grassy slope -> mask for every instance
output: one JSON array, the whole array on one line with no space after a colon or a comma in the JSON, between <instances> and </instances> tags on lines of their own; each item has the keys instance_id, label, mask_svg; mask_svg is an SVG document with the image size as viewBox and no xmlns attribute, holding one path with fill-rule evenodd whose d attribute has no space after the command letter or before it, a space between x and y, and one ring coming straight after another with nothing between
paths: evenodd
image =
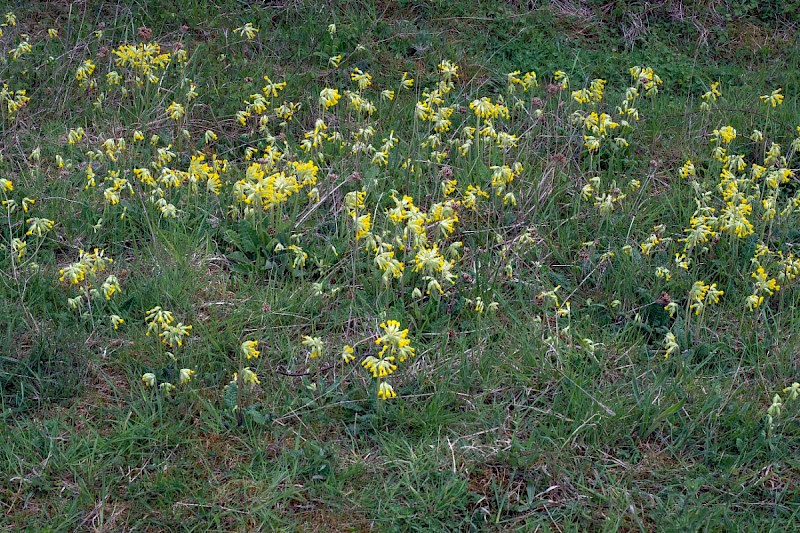
<instances>
[{"instance_id":1,"label":"grassy slope","mask_svg":"<svg viewBox=\"0 0 800 533\"><path fill-rule=\"evenodd\" d=\"M307 282L233 274L221 256L230 250L202 212L189 222L156 231L135 226L106 230L97 238L126 270L124 310L135 313L158 304L181 311L196 327L187 357L202 373L197 389L166 399L142 389L138 377L165 364L137 324L125 335L109 336L80 321L63 305L66 291L44 280L29 288L27 306L16 305L14 293L1 294L7 313L0 318L4 417L0 423L0 500L9 529L97 530L225 529L372 530L528 529L765 529L795 522L798 514L798 427L790 412L776 437L765 437L763 416L772 392L798 376L796 312L787 311L768 323L749 320L739 329L740 307L732 302L681 365L666 364L653 350L661 317L647 315L653 284L637 283L642 264L619 262L610 273L596 273L597 256L582 257L580 243L595 238L598 227L571 218L566 192L585 169L571 160L560 169L552 156L533 143L526 160L531 176L556 175L550 184L530 176L528 186L544 190L525 223L539 228L541 242L520 269L519 278L543 261L549 280L574 289L583 307L574 324L604 345L595 358L577 350L555 355L534 329L535 292L518 287L498 291L501 311L496 318L459 320L437 308L405 309L424 360L398 387L402 400L375 406L360 387L337 388L335 379L294 378L273 371L289 362L300 330L330 337L370 329L365 310L379 316L379 295L361 294L360 317L333 301L309 298ZM159 116L142 114L96 116L89 112L91 99L70 85L73 71L86 56L92 30L102 27L110 43L130 40L139 26L148 25L161 43L180 39L198 59L194 77L202 81L201 109L188 125L196 133L214 125L227 158L241 158L242 141L232 117L265 74L288 81L287 99L310 99L324 84L344 84L340 73L322 68L332 51L325 27L337 23L336 50L366 48L347 60L374 75L378 87L408 70L425 86L442 57L461 65L464 93L501 91L510 69L568 70L575 86L604 76L612 87L624 87L627 66L648 63L667 81L662 96L647 109L630 174L651 176L654 185L636 213L638 238L658 223L684 224L694 207L690 192L673 185L679 164L702 150L696 97L714 80L722 80L726 96L711 122L749 131L758 121L747 102L781 85L788 100L773 117L776 130L790 136L797 116L798 51L766 26L742 20L732 25L686 13L683 20L650 15L647 34L632 21L599 12L525 8L497 2L266 3L229 2L209 10L204 1L107 3L27 3L16 10L21 23L32 36L57 26L70 47L60 50L49 77L24 73L33 101L23 124L3 139L4 171L41 199L67 196L81 177L60 177L46 164L33 173L22 168L37 145L48 162L64 149L64 123L111 132L118 128L158 129ZM238 425L221 398L238 342L252 335L265 339L259 414ZM43 210L63 222L61 240L40 262L59 266L73 256L96 212L45 200ZM629 317L621 322L600 303L616 298L646 314L644 327ZM232 46L230 30L249 20L262 30L257 43ZM611 219L602 236L610 248L625 243L631 220ZM389 117L401 137L411 129L408 120ZM26 308L40 321L38 333L26 327ZM494 266L483 272L476 262L475 279L488 279Z\"/></svg>"}]
</instances>

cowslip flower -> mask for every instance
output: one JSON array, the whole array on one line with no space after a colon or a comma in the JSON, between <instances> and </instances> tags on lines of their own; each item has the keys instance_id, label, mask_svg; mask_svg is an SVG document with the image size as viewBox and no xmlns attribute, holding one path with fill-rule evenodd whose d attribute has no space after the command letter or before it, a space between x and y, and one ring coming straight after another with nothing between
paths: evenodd
<instances>
[{"instance_id":1,"label":"cowslip flower","mask_svg":"<svg viewBox=\"0 0 800 533\"><path fill-rule=\"evenodd\" d=\"M406 89L411 89L413 86L415 80L413 78L409 77L408 72L404 72L402 77L401 80L401 86Z\"/></svg>"},{"instance_id":2,"label":"cowslip flower","mask_svg":"<svg viewBox=\"0 0 800 533\"><path fill-rule=\"evenodd\" d=\"M384 380L379 386L377 394L380 399L385 401L391 398L395 398L397 395L390 384Z\"/></svg>"},{"instance_id":3,"label":"cowslip flower","mask_svg":"<svg viewBox=\"0 0 800 533\"><path fill-rule=\"evenodd\" d=\"M328 63L331 67L336 68L340 65L342 58L343 58L341 54L336 55L329 58Z\"/></svg>"},{"instance_id":4,"label":"cowslip flower","mask_svg":"<svg viewBox=\"0 0 800 533\"><path fill-rule=\"evenodd\" d=\"M737 136L737 131L733 127L729 126L725 126L717 130L718 129L713 130L712 134L712 138L716 141L721 140L723 144L728 144L734 140Z\"/></svg>"},{"instance_id":5,"label":"cowslip flower","mask_svg":"<svg viewBox=\"0 0 800 533\"><path fill-rule=\"evenodd\" d=\"M144 384L149 387L154 387L156 383L156 378L155 374L149 372L142 375L141 379Z\"/></svg>"},{"instance_id":6,"label":"cowslip flower","mask_svg":"<svg viewBox=\"0 0 800 533\"><path fill-rule=\"evenodd\" d=\"M110 316L112 324L114 330L118 330L119 326L124 323L124 319L123 319L118 315L114 314L110 315Z\"/></svg>"},{"instance_id":7,"label":"cowslip flower","mask_svg":"<svg viewBox=\"0 0 800 533\"><path fill-rule=\"evenodd\" d=\"M344 345L342 352L342 358L343 362L347 363L351 362L355 359L354 352L354 348L349 345Z\"/></svg>"},{"instance_id":8,"label":"cowslip flower","mask_svg":"<svg viewBox=\"0 0 800 533\"><path fill-rule=\"evenodd\" d=\"M676 337L671 331L666 334L664 341L664 346L665 350L664 357L666 359L679 351L679 346Z\"/></svg>"},{"instance_id":9,"label":"cowslip flower","mask_svg":"<svg viewBox=\"0 0 800 533\"><path fill-rule=\"evenodd\" d=\"M233 32L242 36L249 40L253 40L258 32L260 31L258 28L254 27L252 23L248 22L242 26L233 30Z\"/></svg>"},{"instance_id":10,"label":"cowslip flower","mask_svg":"<svg viewBox=\"0 0 800 533\"><path fill-rule=\"evenodd\" d=\"M19 238L13 238L11 244L12 249L16 256L19 261L25 256L27 249L27 243Z\"/></svg>"},{"instance_id":11,"label":"cowslip flower","mask_svg":"<svg viewBox=\"0 0 800 533\"><path fill-rule=\"evenodd\" d=\"M800 394L800 383L794 382L792 385L783 389L783 394L790 394L789 399L796 400Z\"/></svg>"},{"instance_id":12,"label":"cowslip flower","mask_svg":"<svg viewBox=\"0 0 800 533\"><path fill-rule=\"evenodd\" d=\"M120 286L119 281L117 277L113 275L109 275L101 287L106 300L110 300L115 293L120 292Z\"/></svg>"},{"instance_id":13,"label":"cowslip flower","mask_svg":"<svg viewBox=\"0 0 800 533\"><path fill-rule=\"evenodd\" d=\"M168 344L172 348L183 346L184 337L188 337L192 327L191 325L185 325L181 322L180 322L174 326L166 324L162 326L164 330L158 335L161 337L164 344Z\"/></svg>"},{"instance_id":14,"label":"cowslip flower","mask_svg":"<svg viewBox=\"0 0 800 533\"><path fill-rule=\"evenodd\" d=\"M397 365L394 363L395 357L392 356L377 358L373 356L367 356L361 363L364 368L371 373L374 378L385 377L393 373L397 369Z\"/></svg>"},{"instance_id":15,"label":"cowslip flower","mask_svg":"<svg viewBox=\"0 0 800 533\"><path fill-rule=\"evenodd\" d=\"M350 75L351 80L357 83L359 89L364 90L368 88L372 83L372 77L368 72L363 72L357 67L355 67Z\"/></svg>"},{"instance_id":16,"label":"cowslip flower","mask_svg":"<svg viewBox=\"0 0 800 533\"><path fill-rule=\"evenodd\" d=\"M258 342L257 340L253 340L249 341L246 341L241 344L241 350L243 355L248 359L258 358L260 354L260 350L257 350Z\"/></svg>"},{"instance_id":17,"label":"cowslip flower","mask_svg":"<svg viewBox=\"0 0 800 533\"><path fill-rule=\"evenodd\" d=\"M243 383L250 384L259 384L261 383L256 373L252 371L250 367L246 367L242 369L241 379ZM239 374L234 372L233 377L233 382L237 382L239 378Z\"/></svg>"},{"instance_id":18,"label":"cowslip flower","mask_svg":"<svg viewBox=\"0 0 800 533\"><path fill-rule=\"evenodd\" d=\"M760 96L760 100L766 104L770 104L773 108L782 104L785 96L781 94L782 88L778 88L768 95L764 95Z\"/></svg>"},{"instance_id":19,"label":"cowslip flower","mask_svg":"<svg viewBox=\"0 0 800 533\"><path fill-rule=\"evenodd\" d=\"M166 111L167 116L172 119L177 121L185 115L185 109L183 105L173 101L167 108Z\"/></svg>"},{"instance_id":20,"label":"cowslip flower","mask_svg":"<svg viewBox=\"0 0 800 533\"><path fill-rule=\"evenodd\" d=\"M316 358L321 356L324 349L324 345L322 339L319 337L304 336L301 344L309 348L309 358Z\"/></svg>"},{"instance_id":21,"label":"cowslip flower","mask_svg":"<svg viewBox=\"0 0 800 533\"><path fill-rule=\"evenodd\" d=\"M192 377L197 371L188 368L184 368L180 370L179 384L183 384L187 383L191 381Z\"/></svg>"},{"instance_id":22,"label":"cowslip flower","mask_svg":"<svg viewBox=\"0 0 800 533\"><path fill-rule=\"evenodd\" d=\"M320 93L319 103L327 109L331 108L337 104L341 97L340 92L336 89L328 88L324 88Z\"/></svg>"},{"instance_id":23,"label":"cowslip flower","mask_svg":"<svg viewBox=\"0 0 800 533\"><path fill-rule=\"evenodd\" d=\"M46 218L33 217L26 220L29 225L29 228L25 235L35 235L39 237L43 236L43 234L52 229L55 223L53 220L46 219Z\"/></svg>"}]
</instances>

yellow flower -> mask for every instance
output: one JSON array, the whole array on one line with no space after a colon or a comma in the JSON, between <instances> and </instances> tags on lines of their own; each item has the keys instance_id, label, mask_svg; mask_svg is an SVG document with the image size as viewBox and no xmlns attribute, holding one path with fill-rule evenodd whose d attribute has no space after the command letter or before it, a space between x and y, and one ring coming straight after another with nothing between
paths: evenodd
<instances>
[{"instance_id":1,"label":"yellow flower","mask_svg":"<svg viewBox=\"0 0 800 533\"><path fill-rule=\"evenodd\" d=\"M469 105L477 117L483 119L492 118L497 116L497 110L495 104L492 103L490 98L486 97L481 97L483 98L473 100Z\"/></svg>"},{"instance_id":2,"label":"yellow flower","mask_svg":"<svg viewBox=\"0 0 800 533\"><path fill-rule=\"evenodd\" d=\"M573 91L571 95L573 99L579 104L583 104L591 102L591 94L589 90L585 88L579 90Z\"/></svg>"},{"instance_id":3,"label":"yellow flower","mask_svg":"<svg viewBox=\"0 0 800 533\"><path fill-rule=\"evenodd\" d=\"M800 383L794 382L791 386L783 389L783 394L790 394L789 399L796 400L800 394Z\"/></svg>"},{"instance_id":4,"label":"yellow flower","mask_svg":"<svg viewBox=\"0 0 800 533\"><path fill-rule=\"evenodd\" d=\"M25 256L27 249L27 243L19 238L13 238L11 244L12 250L16 255L18 260L21 260Z\"/></svg>"},{"instance_id":5,"label":"yellow flower","mask_svg":"<svg viewBox=\"0 0 800 533\"><path fill-rule=\"evenodd\" d=\"M712 137L717 141L721 139L724 144L728 144L737 137L737 132L733 127L729 126L725 126L717 130L716 128L712 133Z\"/></svg>"},{"instance_id":6,"label":"yellow flower","mask_svg":"<svg viewBox=\"0 0 800 533\"><path fill-rule=\"evenodd\" d=\"M28 235L35 235L39 237L44 236L42 235L54 227L55 222L45 218L34 217L27 219L29 225L29 230L25 233Z\"/></svg>"},{"instance_id":7,"label":"yellow flower","mask_svg":"<svg viewBox=\"0 0 800 533\"><path fill-rule=\"evenodd\" d=\"M87 59L79 66L76 72L75 79L81 82L81 86L84 86L87 79L89 79L95 70L96 66L94 64L91 59Z\"/></svg>"},{"instance_id":8,"label":"yellow flower","mask_svg":"<svg viewBox=\"0 0 800 533\"><path fill-rule=\"evenodd\" d=\"M671 272L666 268L660 266L656 268L656 276L665 280L666 281L670 281L671 279Z\"/></svg>"},{"instance_id":9,"label":"yellow flower","mask_svg":"<svg viewBox=\"0 0 800 533\"><path fill-rule=\"evenodd\" d=\"M778 106L782 104L785 97L781 94L782 88L778 88L768 95L764 95L760 96L761 101L772 106L773 108Z\"/></svg>"},{"instance_id":10,"label":"yellow flower","mask_svg":"<svg viewBox=\"0 0 800 533\"><path fill-rule=\"evenodd\" d=\"M106 300L110 300L115 293L120 292L120 285L117 277L113 275L109 275L101 287Z\"/></svg>"},{"instance_id":11,"label":"yellow flower","mask_svg":"<svg viewBox=\"0 0 800 533\"><path fill-rule=\"evenodd\" d=\"M110 317L112 322L113 330L117 330L120 325L124 323L124 319L123 319L118 315L114 314L110 315Z\"/></svg>"},{"instance_id":12,"label":"yellow flower","mask_svg":"<svg viewBox=\"0 0 800 533\"><path fill-rule=\"evenodd\" d=\"M397 369L397 365L394 363L395 357L391 356L377 358L373 356L368 356L361 363L364 368L370 372L374 378L385 377L393 373Z\"/></svg>"},{"instance_id":13,"label":"yellow flower","mask_svg":"<svg viewBox=\"0 0 800 533\"><path fill-rule=\"evenodd\" d=\"M180 369L179 378L179 384L183 384L187 383L191 381L193 375L196 374L196 371L188 368Z\"/></svg>"},{"instance_id":14,"label":"yellow flower","mask_svg":"<svg viewBox=\"0 0 800 533\"><path fill-rule=\"evenodd\" d=\"M31 205L35 204L35 200L27 197L23 198L22 203L23 212L27 213L28 212Z\"/></svg>"},{"instance_id":15,"label":"yellow flower","mask_svg":"<svg viewBox=\"0 0 800 533\"><path fill-rule=\"evenodd\" d=\"M410 89L412 88L414 83L414 79L408 76L408 72L404 72L402 77L401 80L401 86L405 88L406 89Z\"/></svg>"},{"instance_id":16,"label":"yellow flower","mask_svg":"<svg viewBox=\"0 0 800 533\"><path fill-rule=\"evenodd\" d=\"M253 340L249 341L246 341L241 344L241 349L242 353L247 359L258 358L260 354L260 350L257 350L258 342L257 340Z\"/></svg>"},{"instance_id":17,"label":"yellow flower","mask_svg":"<svg viewBox=\"0 0 800 533\"><path fill-rule=\"evenodd\" d=\"M328 63L331 67L336 68L339 66L342 59L342 55L338 54L329 58Z\"/></svg>"},{"instance_id":18,"label":"yellow flower","mask_svg":"<svg viewBox=\"0 0 800 533\"><path fill-rule=\"evenodd\" d=\"M445 81L452 81L458 74L459 67L453 63L448 60L443 60L438 66L439 73Z\"/></svg>"},{"instance_id":19,"label":"yellow flower","mask_svg":"<svg viewBox=\"0 0 800 533\"><path fill-rule=\"evenodd\" d=\"M705 106L701 105L701 109L706 110L710 110L709 102L715 102L718 97L722 96L720 89L719 91L720 81L711 84L710 90L702 95L701 97L704 101Z\"/></svg>"},{"instance_id":20,"label":"yellow flower","mask_svg":"<svg viewBox=\"0 0 800 533\"><path fill-rule=\"evenodd\" d=\"M354 352L354 348L349 345L344 345L342 352L342 358L343 362L347 363L351 362L355 359Z\"/></svg>"},{"instance_id":21,"label":"yellow flower","mask_svg":"<svg viewBox=\"0 0 800 533\"><path fill-rule=\"evenodd\" d=\"M703 303L711 287L702 281L695 281L690 291L689 298L694 302L690 305L690 309L694 310L698 316L704 307Z\"/></svg>"},{"instance_id":22,"label":"yellow flower","mask_svg":"<svg viewBox=\"0 0 800 533\"><path fill-rule=\"evenodd\" d=\"M82 127L78 127L77 129L71 129L68 133L68 144L73 145L81 141L84 135L84 131Z\"/></svg>"},{"instance_id":23,"label":"yellow flower","mask_svg":"<svg viewBox=\"0 0 800 533\"><path fill-rule=\"evenodd\" d=\"M601 101L603 96L604 88L607 82L603 79L596 79L591 82L589 91L592 100L596 102Z\"/></svg>"},{"instance_id":24,"label":"yellow flower","mask_svg":"<svg viewBox=\"0 0 800 533\"><path fill-rule=\"evenodd\" d=\"M156 383L156 378L155 374L151 373L146 373L142 375L141 379L144 384L149 387L154 387Z\"/></svg>"},{"instance_id":25,"label":"yellow flower","mask_svg":"<svg viewBox=\"0 0 800 533\"><path fill-rule=\"evenodd\" d=\"M764 297L757 294L751 294L745 299L745 304L748 310L753 311L761 305L764 301Z\"/></svg>"},{"instance_id":26,"label":"yellow flower","mask_svg":"<svg viewBox=\"0 0 800 533\"><path fill-rule=\"evenodd\" d=\"M564 71L558 70L554 74L554 82L559 85L561 89L567 89L569 86L569 79L567 75Z\"/></svg>"},{"instance_id":27,"label":"yellow flower","mask_svg":"<svg viewBox=\"0 0 800 533\"><path fill-rule=\"evenodd\" d=\"M379 325L384 333L377 338L375 342L379 345L384 345L378 355L383 356L389 350L390 354L397 354L400 361L404 361L409 356L413 357L415 353L415 349L410 346L410 340L407 338L408 334L408 329L400 330L400 323L395 320L389 320Z\"/></svg>"},{"instance_id":28,"label":"yellow flower","mask_svg":"<svg viewBox=\"0 0 800 533\"><path fill-rule=\"evenodd\" d=\"M233 32L238 34L244 37L249 40L253 40L260 29L254 27L252 23L248 22L241 27L233 29Z\"/></svg>"},{"instance_id":29,"label":"yellow flower","mask_svg":"<svg viewBox=\"0 0 800 533\"><path fill-rule=\"evenodd\" d=\"M371 84L372 77L369 73L363 72L357 67L355 67L350 75L352 81L355 81L361 90L367 89Z\"/></svg>"},{"instance_id":30,"label":"yellow flower","mask_svg":"<svg viewBox=\"0 0 800 533\"><path fill-rule=\"evenodd\" d=\"M371 214L367 212L367 214L359 216L355 218L356 234L355 236L356 240L360 240L368 234L371 228Z\"/></svg>"},{"instance_id":31,"label":"yellow flower","mask_svg":"<svg viewBox=\"0 0 800 533\"><path fill-rule=\"evenodd\" d=\"M664 341L665 352L664 357L665 359L668 358L679 350L679 346L676 337L671 331L666 334Z\"/></svg>"},{"instance_id":32,"label":"yellow flower","mask_svg":"<svg viewBox=\"0 0 800 533\"><path fill-rule=\"evenodd\" d=\"M752 276L755 280L754 284L756 289L756 293L764 293L767 295L772 295L780 289L780 285L778 285L776 279L769 279L763 267L759 265L756 271L752 273Z\"/></svg>"},{"instance_id":33,"label":"yellow flower","mask_svg":"<svg viewBox=\"0 0 800 533\"><path fill-rule=\"evenodd\" d=\"M259 384L261 383L256 373L252 371L250 367L246 367L242 369L242 373L241 378L243 383L248 384ZM239 375L238 373L233 373L233 382L237 382Z\"/></svg>"},{"instance_id":34,"label":"yellow flower","mask_svg":"<svg viewBox=\"0 0 800 533\"><path fill-rule=\"evenodd\" d=\"M324 88L320 93L319 102L327 109L336 105L341 97L340 92L336 89L328 88Z\"/></svg>"},{"instance_id":35,"label":"yellow flower","mask_svg":"<svg viewBox=\"0 0 800 533\"><path fill-rule=\"evenodd\" d=\"M146 335L147 337L153 331L157 331L159 327L164 327L172 323L174 320L173 314L169 311L163 310L159 305L146 312L145 318L145 322L148 323L148 329Z\"/></svg>"},{"instance_id":36,"label":"yellow flower","mask_svg":"<svg viewBox=\"0 0 800 533\"><path fill-rule=\"evenodd\" d=\"M309 358L315 358L319 357L323 354L324 346L322 339L319 337L304 336L301 344L309 348Z\"/></svg>"},{"instance_id":37,"label":"yellow flower","mask_svg":"<svg viewBox=\"0 0 800 533\"><path fill-rule=\"evenodd\" d=\"M184 106L178 103L173 101L166 109L166 114L172 119L177 121L184 116L185 112Z\"/></svg>"},{"instance_id":38,"label":"yellow flower","mask_svg":"<svg viewBox=\"0 0 800 533\"><path fill-rule=\"evenodd\" d=\"M780 416L781 412L781 408L783 405L781 397L777 394L775 394L772 400L772 404L768 409L768 415L771 417L775 417Z\"/></svg>"},{"instance_id":39,"label":"yellow flower","mask_svg":"<svg viewBox=\"0 0 800 533\"><path fill-rule=\"evenodd\" d=\"M158 335L161 337L164 344L168 344L171 348L180 347L183 343L184 337L188 337L192 327L191 325L185 325L181 322L180 322L174 326L167 324L162 324L163 331Z\"/></svg>"},{"instance_id":40,"label":"yellow flower","mask_svg":"<svg viewBox=\"0 0 800 533\"><path fill-rule=\"evenodd\" d=\"M600 146L601 146L601 142L600 138L594 136L590 136L584 135L585 146L590 153L594 153L599 152Z\"/></svg>"},{"instance_id":41,"label":"yellow flower","mask_svg":"<svg viewBox=\"0 0 800 533\"><path fill-rule=\"evenodd\" d=\"M395 398L397 396L391 385L388 382L384 381L379 385L378 392L378 397L382 400L387 400L391 398Z\"/></svg>"},{"instance_id":42,"label":"yellow flower","mask_svg":"<svg viewBox=\"0 0 800 533\"><path fill-rule=\"evenodd\" d=\"M724 291L720 290L716 288L716 283L712 283L707 292L705 299L706 302L710 304L715 304L719 303L719 300L722 295L724 295Z\"/></svg>"}]
</instances>

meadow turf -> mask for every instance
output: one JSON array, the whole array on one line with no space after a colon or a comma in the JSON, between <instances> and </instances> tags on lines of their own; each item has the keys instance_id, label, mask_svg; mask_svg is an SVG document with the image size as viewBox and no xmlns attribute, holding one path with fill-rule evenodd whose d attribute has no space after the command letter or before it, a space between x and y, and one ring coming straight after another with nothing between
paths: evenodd
<instances>
[{"instance_id":1,"label":"meadow turf","mask_svg":"<svg viewBox=\"0 0 800 533\"><path fill-rule=\"evenodd\" d=\"M0 530L7 531L538 531L791 531L800 517L800 258L800 112L800 60L795 3L671 2L269 2L176 0L144 2L10 2L0 26L0 197Z\"/></svg>"}]
</instances>

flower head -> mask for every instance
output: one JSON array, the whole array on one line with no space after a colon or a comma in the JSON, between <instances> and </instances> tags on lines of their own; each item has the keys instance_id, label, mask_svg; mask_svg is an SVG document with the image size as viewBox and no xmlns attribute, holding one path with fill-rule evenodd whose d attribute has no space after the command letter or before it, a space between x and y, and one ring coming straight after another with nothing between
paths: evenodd
<instances>
[{"instance_id":1,"label":"flower head","mask_svg":"<svg viewBox=\"0 0 800 533\"><path fill-rule=\"evenodd\" d=\"M321 356L323 352L324 348L324 344L321 338L319 337L304 336L301 344L309 348L309 358L316 358Z\"/></svg>"},{"instance_id":2,"label":"flower head","mask_svg":"<svg viewBox=\"0 0 800 533\"><path fill-rule=\"evenodd\" d=\"M180 370L179 376L179 384L183 384L187 383L191 381L192 377L196 372L196 371L188 368L184 368Z\"/></svg>"},{"instance_id":3,"label":"flower head","mask_svg":"<svg viewBox=\"0 0 800 533\"><path fill-rule=\"evenodd\" d=\"M252 25L249 21L242 26L233 30L233 32L238 34L244 37L249 40L253 40L259 31L260 30Z\"/></svg>"},{"instance_id":4,"label":"flower head","mask_svg":"<svg viewBox=\"0 0 800 533\"><path fill-rule=\"evenodd\" d=\"M761 101L766 104L770 105L774 108L782 104L785 96L781 94L782 88L778 88L768 95L764 95L760 96Z\"/></svg>"},{"instance_id":5,"label":"flower head","mask_svg":"<svg viewBox=\"0 0 800 533\"><path fill-rule=\"evenodd\" d=\"M27 219L29 227L25 235L35 235L41 237L48 231L53 228L55 222L45 218L34 217Z\"/></svg>"},{"instance_id":6,"label":"flower head","mask_svg":"<svg viewBox=\"0 0 800 533\"><path fill-rule=\"evenodd\" d=\"M118 315L114 314L110 315L110 316L112 323L113 329L116 330L118 329L120 325L124 323L124 319L123 319Z\"/></svg>"},{"instance_id":7,"label":"flower head","mask_svg":"<svg viewBox=\"0 0 800 533\"><path fill-rule=\"evenodd\" d=\"M257 350L258 344L258 340L252 340L250 341L246 341L241 344L241 350L246 359L258 358L260 354L260 350Z\"/></svg>"},{"instance_id":8,"label":"flower head","mask_svg":"<svg viewBox=\"0 0 800 533\"><path fill-rule=\"evenodd\" d=\"M343 362L347 363L351 362L355 359L354 350L353 346L348 345L344 345L342 352L342 358Z\"/></svg>"},{"instance_id":9,"label":"flower head","mask_svg":"<svg viewBox=\"0 0 800 533\"><path fill-rule=\"evenodd\" d=\"M382 400L387 400L391 398L395 398L397 395L390 384L385 381L380 383L378 390L378 397Z\"/></svg>"}]
</instances>

